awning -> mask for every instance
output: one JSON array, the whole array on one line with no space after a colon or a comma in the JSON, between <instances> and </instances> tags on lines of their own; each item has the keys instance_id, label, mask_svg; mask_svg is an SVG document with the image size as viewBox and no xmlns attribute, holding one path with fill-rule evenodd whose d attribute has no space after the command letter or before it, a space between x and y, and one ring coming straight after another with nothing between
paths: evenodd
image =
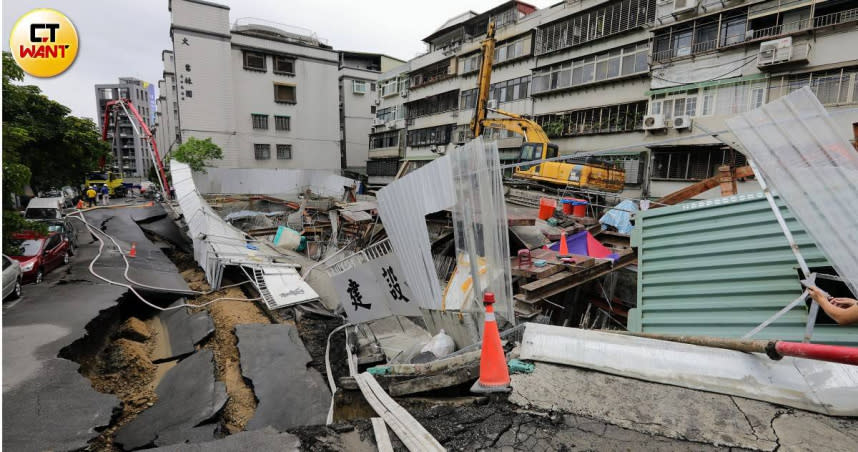
<instances>
[{"instance_id":1,"label":"awning","mask_svg":"<svg viewBox=\"0 0 858 452\"><path fill-rule=\"evenodd\" d=\"M766 79L769 75L760 73L741 77L708 81L705 82L693 83L646 91L644 95L651 96L661 94L668 94L696 89L718 86L734 84L750 81Z\"/></svg>"}]
</instances>

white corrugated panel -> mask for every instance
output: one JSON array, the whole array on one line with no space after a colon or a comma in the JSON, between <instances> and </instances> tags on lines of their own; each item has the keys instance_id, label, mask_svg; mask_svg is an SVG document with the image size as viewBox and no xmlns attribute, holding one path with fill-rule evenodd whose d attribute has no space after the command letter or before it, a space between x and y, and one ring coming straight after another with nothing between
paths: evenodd
<instances>
[{"instance_id":1,"label":"white corrugated panel","mask_svg":"<svg viewBox=\"0 0 858 452\"><path fill-rule=\"evenodd\" d=\"M772 360L765 355L615 334L531 323L526 325L521 348L521 358L525 359L569 365L632 378L760 400L830 415L851 416L858 414L858 367L798 358L786 357L778 361Z\"/></svg>"},{"instance_id":2,"label":"white corrugated panel","mask_svg":"<svg viewBox=\"0 0 858 452\"><path fill-rule=\"evenodd\" d=\"M728 120L728 125L744 147L747 155L755 162L764 178L778 194L832 264L852 292L858 294L858 206L858 153L842 135L809 87L804 88L754 110Z\"/></svg>"},{"instance_id":3,"label":"white corrugated panel","mask_svg":"<svg viewBox=\"0 0 858 452\"><path fill-rule=\"evenodd\" d=\"M277 309L297 304L318 300L319 296L301 277L295 268L266 266L262 268L262 277L267 289L273 300L267 304L270 309Z\"/></svg>"},{"instance_id":4,"label":"white corrugated panel","mask_svg":"<svg viewBox=\"0 0 858 452\"><path fill-rule=\"evenodd\" d=\"M442 290L436 274L432 257L425 215L450 208L456 200L453 189L450 156L443 156L395 181L380 190L377 194L380 215L393 248L401 263L403 272L420 307L431 309L441 309L442 297Z\"/></svg>"}]
</instances>

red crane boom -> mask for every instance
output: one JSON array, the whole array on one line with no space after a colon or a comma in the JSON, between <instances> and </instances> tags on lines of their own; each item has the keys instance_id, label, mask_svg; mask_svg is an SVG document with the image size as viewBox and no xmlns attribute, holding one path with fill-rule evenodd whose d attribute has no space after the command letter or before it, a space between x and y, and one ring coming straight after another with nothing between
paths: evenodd
<instances>
[{"instance_id":1,"label":"red crane boom","mask_svg":"<svg viewBox=\"0 0 858 452\"><path fill-rule=\"evenodd\" d=\"M141 138L148 143L151 147L154 159L156 162L165 199L168 199L170 188L157 146L155 139L142 117L129 99L121 98L120 99L108 101L105 106L102 133L102 140L107 142L107 136L111 115L117 115L121 109L131 113L130 121L135 121L139 125L143 135ZM139 132L135 126L135 132Z\"/></svg>"}]
</instances>

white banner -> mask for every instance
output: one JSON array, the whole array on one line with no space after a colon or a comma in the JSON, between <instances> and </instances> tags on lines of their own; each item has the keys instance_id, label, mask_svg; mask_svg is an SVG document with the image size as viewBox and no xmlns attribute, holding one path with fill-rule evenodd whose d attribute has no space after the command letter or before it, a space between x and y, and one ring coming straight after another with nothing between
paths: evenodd
<instances>
[{"instance_id":1,"label":"white banner","mask_svg":"<svg viewBox=\"0 0 858 452\"><path fill-rule=\"evenodd\" d=\"M331 280L336 290L349 322L357 324L387 317L393 314L388 306L389 295L382 288L372 270L373 266L363 264L331 277Z\"/></svg>"}]
</instances>

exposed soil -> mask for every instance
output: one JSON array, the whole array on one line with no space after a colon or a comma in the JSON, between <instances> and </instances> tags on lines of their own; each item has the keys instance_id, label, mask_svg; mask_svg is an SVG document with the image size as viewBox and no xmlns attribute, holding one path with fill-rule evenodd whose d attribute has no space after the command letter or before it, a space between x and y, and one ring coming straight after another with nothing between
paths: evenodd
<instances>
[{"instance_id":1,"label":"exposed soil","mask_svg":"<svg viewBox=\"0 0 858 452\"><path fill-rule=\"evenodd\" d=\"M240 359L235 332L235 326L240 324L271 323L257 305L251 301L222 300L206 307L215 326L215 333L203 347L213 350L214 355L217 379L225 383L229 399L222 413L222 421L227 431L231 433L242 431L254 413L257 403L253 390L245 381L241 374ZM241 289L234 287L198 298L194 303L199 303L203 300L221 297L236 298L246 298Z\"/></svg>"}]
</instances>

